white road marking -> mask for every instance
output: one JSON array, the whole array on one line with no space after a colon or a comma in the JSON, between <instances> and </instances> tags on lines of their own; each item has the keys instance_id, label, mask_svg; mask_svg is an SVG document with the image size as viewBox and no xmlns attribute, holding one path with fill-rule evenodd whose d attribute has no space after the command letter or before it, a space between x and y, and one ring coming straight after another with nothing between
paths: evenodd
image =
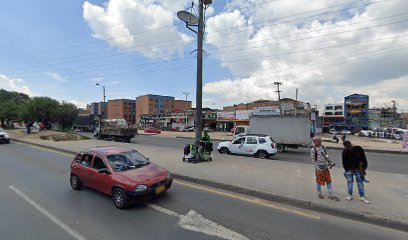
<instances>
[{"instance_id":1,"label":"white road marking","mask_svg":"<svg viewBox=\"0 0 408 240\"><path fill-rule=\"evenodd\" d=\"M193 231L203 233L208 235L230 240L249 240L246 237L241 235L210 220L205 218L200 214L192 210L191 210L185 215L180 214L168 209L159 206L154 204L149 203L145 205L147 206L161 212L166 214L172 216L179 218L178 225L182 228Z\"/></svg>"},{"instance_id":2,"label":"white road marking","mask_svg":"<svg viewBox=\"0 0 408 240\"><path fill-rule=\"evenodd\" d=\"M71 228L56 217L53 215L47 210L38 204L24 193L15 187L11 185L10 184L9 188L22 198L36 209L41 213L52 221L75 239L80 240L84 240L87 239Z\"/></svg>"}]
</instances>

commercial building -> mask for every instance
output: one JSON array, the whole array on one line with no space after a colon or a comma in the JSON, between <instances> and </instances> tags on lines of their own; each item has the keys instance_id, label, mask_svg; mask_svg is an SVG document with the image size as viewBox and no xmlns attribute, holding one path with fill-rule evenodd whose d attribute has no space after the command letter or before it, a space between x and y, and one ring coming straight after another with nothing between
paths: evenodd
<instances>
[{"instance_id":1,"label":"commercial building","mask_svg":"<svg viewBox=\"0 0 408 240\"><path fill-rule=\"evenodd\" d=\"M176 111L186 111L191 110L192 105L192 101L176 100L174 97L148 94L146 95L140 96L136 98L136 121L139 121L141 115L148 114L152 115L157 114L163 114L170 113Z\"/></svg>"},{"instance_id":2,"label":"commercial building","mask_svg":"<svg viewBox=\"0 0 408 240\"><path fill-rule=\"evenodd\" d=\"M369 117L369 96L361 94L351 94L353 95L346 96L344 102L344 110L345 128L353 132L356 132L362 129L367 130L369 126L368 127Z\"/></svg>"},{"instance_id":3,"label":"commercial building","mask_svg":"<svg viewBox=\"0 0 408 240\"><path fill-rule=\"evenodd\" d=\"M324 109L322 119L322 131L325 132L329 132L331 128L337 130L335 131L340 131L344 129L344 104L326 104L325 106L324 104Z\"/></svg>"},{"instance_id":4,"label":"commercial building","mask_svg":"<svg viewBox=\"0 0 408 240\"><path fill-rule=\"evenodd\" d=\"M115 99L113 100L109 100L107 106L108 104L108 111L107 118L110 119L124 119L126 120L128 124L132 125L136 123L136 102L135 100L127 99Z\"/></svg>"},{"instance_id":5,"label":"commercial building","mask_svg":"<svg viewBox=\"0 0 408 240\"><path fill-rule=\"evenodd\" d=\"M151 126L162 129L173 130L182 130L187 127L191 126L195 126L195 109L191 109L186 111L176 110L172 112L165 113L149 114L141 114L139 122L142 128ZM212 109L208 108L203 108L202 110L203 124L203 128L205 127L216 128L217 110Z\"/></svg>"},{"instance_id":6,"label":"commercial building","mask_svg":"<svg viewBox=\"0 0 408 240\"><path fill-rule=\"evenodd\" d=\"M223 111L217 113L217 129L221 131L229 131L238 125L249 125L250 118L251 114L266 115L281 115L281 110L283 115L294 115L295 112L300 115L306 113L306 106L308 105L303 102L288 98L282 98L280 102L271 100L259 100L247 103L242 103L231 106L227 106L223 108ZM297 106L296 111L295 110L295 106Z\"/></svg>"},{"instance_id":7,"label":"commercial building","mask_svg":"<svg viewBox=\"0 0 408 240\"><path fill-rule=\"evenodd\" d=\"M389 127L394 127L401 128L405 127L405 122L402 115L398 113L396 109L392 108L372 108L370 109L369 110L369 128L371 129Z\"/></svg>"}]
</instances>

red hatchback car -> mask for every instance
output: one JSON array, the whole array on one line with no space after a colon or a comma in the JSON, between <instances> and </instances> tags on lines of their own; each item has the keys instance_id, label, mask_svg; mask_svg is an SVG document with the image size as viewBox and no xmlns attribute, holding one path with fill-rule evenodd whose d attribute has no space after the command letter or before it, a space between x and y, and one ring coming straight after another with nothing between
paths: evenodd
<instances>
[{"instance_id":1,"label":"red hatchback car","mask_svg":"<svg viewBox=\"0 0 408 240\"><path fill-rule=\"evenodd\" d=\"M162 131L158 129L153 127L147 127L149 128L145 128L144 131L146 133L153 133L160 134L161 132Z\"/></svg>"},{"instance_id":2,"label":"red hatchback car","mask_svg":"<svg viewBox=\"0 0 408 240\"><path fill-rule=\"evenodd\" d=\"M151 162L145 157L137 151L130 148L114 146L108 147L98 147L89 149L81 152L76 156L71 165L70 184L74 190L80 190L84 185L88 187L112 196L114 205L118 208L123 209L127 208L130 204L132 200L145 201L150 199L168 190L171 186L173 180L169 171Z\"/></svg>"}]
</instances>

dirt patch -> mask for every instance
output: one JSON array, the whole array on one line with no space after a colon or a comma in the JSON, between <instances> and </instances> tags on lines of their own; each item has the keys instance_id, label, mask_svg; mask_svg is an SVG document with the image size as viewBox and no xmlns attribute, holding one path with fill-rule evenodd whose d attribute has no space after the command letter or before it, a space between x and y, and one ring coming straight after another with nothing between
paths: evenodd
<instances>
[{"instance_id":1,"label":"dirt patch","mask_svg":"<svg viewBox=\"0 0 408 240\"><path fill-rule=\"evenodd\" d=\"M71 133L54 131L50 130L42 131L34 133L27 135L25 130L15 129L17 130L10 130L9 132L12 138L25 140L23 139L38 139L52 141L58 142L65 141L77 141L90 139L88 137L77 135L79 134Z\"/></svg>"}]
</instances>

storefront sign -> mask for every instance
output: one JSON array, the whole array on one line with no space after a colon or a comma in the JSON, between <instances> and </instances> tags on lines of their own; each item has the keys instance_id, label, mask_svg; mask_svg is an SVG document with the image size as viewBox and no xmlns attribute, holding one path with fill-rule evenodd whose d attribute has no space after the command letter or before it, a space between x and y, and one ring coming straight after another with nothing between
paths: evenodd
<instances>
[{"instance_id":1,"label":"storefront sign","mask_svg":"<svg viewBox=\"0 0 408 240\"><path fill-rule=\"evenodd\" d=\"M236 119L235 114L235 112L217 112L217 120L234 120Z\"/></svg>"},{"instance_id":2,"label":"storefront sign","mask_svg":"<svg viewBox=\"0 0 408 240\"><path fill-rule=\"evenodd\" d=\"M278 106L273 106L269 107L259 107L253 111L252 115L266 115L264 116L271 115L280 115L280 110Z\"/></svg>"}]
</instances>

